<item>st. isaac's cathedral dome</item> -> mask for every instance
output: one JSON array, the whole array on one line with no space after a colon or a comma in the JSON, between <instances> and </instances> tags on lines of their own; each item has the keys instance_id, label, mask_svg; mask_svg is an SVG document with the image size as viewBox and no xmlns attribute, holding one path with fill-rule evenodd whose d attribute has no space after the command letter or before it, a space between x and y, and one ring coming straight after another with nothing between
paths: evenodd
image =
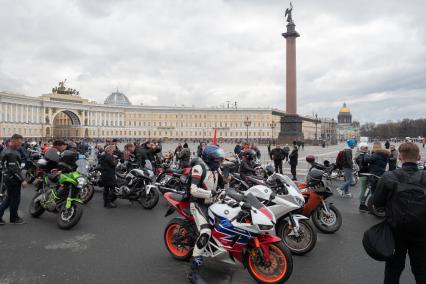
<instances>
[{"instance_id":1,"label":"st. isaac's cathedral dome","mask_svg":"<svg viewBox=\"0 0 426 284\"><path fill-rule=\"evenodd\" d=\"M349 108L347 106L345 102L341 108L340 108L338 116L338 123L341 124L351 124L352 122L352 115Z\"/></svg>"},{"instance_id":2,"label":"st. isaac's cathedral dome","mask_svg":"<svg viewBox=\"0 0 426 284\"><path fill-rule=\"evenodd\" d=\"M104 104L111 105L132 105L130 101L125 94L122 93L117 90L117 91L112 93L105 99Z\"/></svg>"}]
</instances>

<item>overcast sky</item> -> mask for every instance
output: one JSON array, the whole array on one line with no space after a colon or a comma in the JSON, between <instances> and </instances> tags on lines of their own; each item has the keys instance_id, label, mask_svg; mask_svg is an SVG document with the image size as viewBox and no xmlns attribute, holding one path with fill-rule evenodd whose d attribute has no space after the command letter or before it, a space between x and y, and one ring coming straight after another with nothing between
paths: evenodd
<instances>
[{"instance_id":1,"label":"overcast sky","mask_svg":"<svg viewBox=\"0 0 426 284\"><path fill-rule=\"evenodd\" d=\"M79 90L83 97L103 102L106 96L117 88L128 96L134 104L155 105L178 105L215 106L237 100L240 107L268 107L285 108L285 40L280 34L285 31L284 11L290 2L270 0L159 0L152 1L84 0L36 0L0 0L0 90L34 96L50 92L60 79L68 78L68 86ZM345 101L351 109L354 118L362 122L396 120L406 117L415 118L426 116L426 0L359 0L355 1L327 0L295 0L293 18L301 37L297 39L298 112L303 115L317 112L319 116L336 117L340 106Z\"/></svg>"}]
</instances>

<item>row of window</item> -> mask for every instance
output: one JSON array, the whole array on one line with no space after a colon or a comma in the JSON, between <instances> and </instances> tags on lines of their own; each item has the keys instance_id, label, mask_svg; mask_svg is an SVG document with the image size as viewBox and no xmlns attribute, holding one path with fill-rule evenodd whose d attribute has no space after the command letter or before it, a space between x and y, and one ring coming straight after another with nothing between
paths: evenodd
<instances>
[{"instance_id":1,"label":"row of window","mask_svg":"<svg viewBox=\"0 0 426 284\"><path fill-rule=\"evenodd\" d=\"M215 123L209 122L171 122L163 121L165 122L147 121L127 121L125 126L138 126L140 127L145 126L151 127L149 126L160 127L190 127L236 127L245 128L244 122L213 122ZM118 122L114 121L102 121L99 126L123 126L122 121ZM263 122L252 122L250 127L261 127L266 128L270 127L269 123ZM96 125L96 121L92 120L92 125Z\"/></svg>"},{"instance_id":2,"label":"row of window","mask_svg":"<svg viewBox=\"0 0 426 284\"><path fill-rule=\"evenodd\" d=\"M93 137L101 136L134 137L181 137L183 138L188 137L213 137L213 133L209 132L208 133L200 131L134 131L102 130L98 132L94 130L88 132ZM247 132L233 132L220 131L216 134L220 137L246 137ZM269 137L270 132L254 132L249 131L248 135L258 137Z\"/></svg>"}]
</instances>

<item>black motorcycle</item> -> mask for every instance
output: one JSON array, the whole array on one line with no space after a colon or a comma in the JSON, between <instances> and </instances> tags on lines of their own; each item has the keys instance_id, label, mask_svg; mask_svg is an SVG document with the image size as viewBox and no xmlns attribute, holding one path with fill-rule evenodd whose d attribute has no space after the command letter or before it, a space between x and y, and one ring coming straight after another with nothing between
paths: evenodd
<instances>
[{"instance_id":1,"label":"black motorcycle","mask_svg":"<svg viewBox=\"0 0 426 284\"><path fill-rule=\"evenodd\" d=\"M151 162L147 160L144 168L140 168L136 165L129 162L120 162L116 168L116 173L117 185L113 191L115 198L124 199L134 202L138 202L144 209L151 209L155 207L159 200L159 193L155 184L154 186L155 178Z\"/></svg>"},{"instance_id":2,"label":"black motorcycle","mask_svg":"<svg viewBox=\"0 0 426 284\"><path fill-rule=\"evenodd\" d=\"M40 151L34 150L29 150L30 155L28 161L26 162L25 169L25 179L28 184L29 184L33 183L37 176L38 175L37 170L38 169L37 165L37 161L42 158L42 155Z\"/></svg>"}]
</instances>

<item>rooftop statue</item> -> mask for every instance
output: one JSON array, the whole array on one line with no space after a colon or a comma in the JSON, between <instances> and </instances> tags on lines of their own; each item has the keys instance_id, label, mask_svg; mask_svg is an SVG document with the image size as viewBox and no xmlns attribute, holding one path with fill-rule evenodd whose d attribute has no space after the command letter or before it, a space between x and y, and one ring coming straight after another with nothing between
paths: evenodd
<instances>
[{"instance_id":1,"label":"rooftop statue","mask_svg":"<svg viewBox=\"0 0 426 284\"><path fill-rule=\"evenodd\" d=\"M64 79L64 81L60 81L58 84L58 86L53 88L52 91L52 93L60 94L71 95L79 96L79 91L78 91L75 89L67 88L65 87L65 83L67 79Z\"/></svg>"},{"instance_id":2,"label":"rooftop statue","mask_svg":"<svg viewBox=\"0 0 426 284\"><path fill-rule=\"evenodd\" d=\"M293 6L291 1L290 3L290 8L287 8L285 12L285 17L287 17L287 22L292 23L293 23L292 14Z\"/></svg>"}]
</instances>

